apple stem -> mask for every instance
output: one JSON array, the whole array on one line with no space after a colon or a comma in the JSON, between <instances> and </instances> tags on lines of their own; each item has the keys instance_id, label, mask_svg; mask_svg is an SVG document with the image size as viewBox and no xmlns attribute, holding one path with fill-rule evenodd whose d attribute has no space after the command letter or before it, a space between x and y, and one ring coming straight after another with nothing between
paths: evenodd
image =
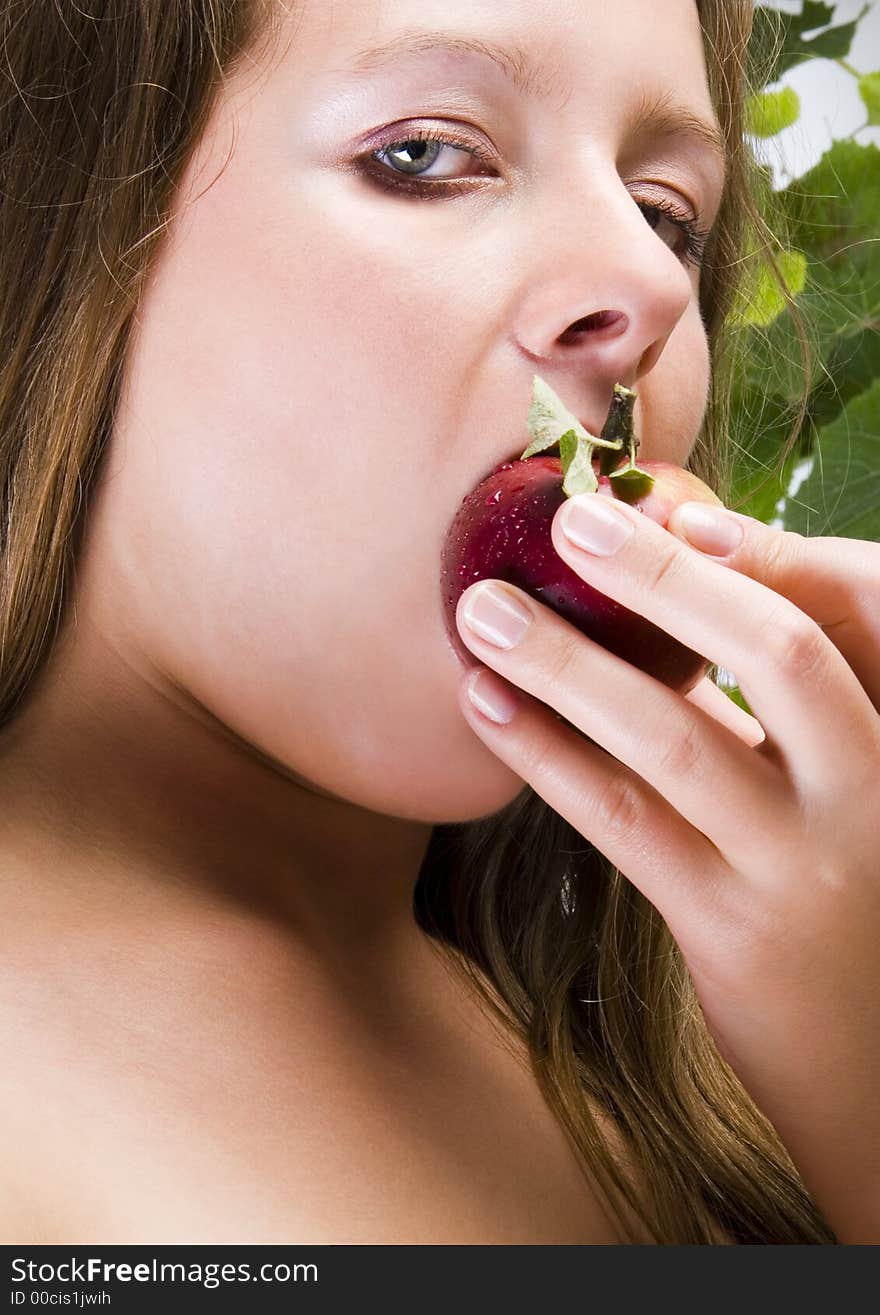
<instances>
[{"instance_id":1,"label":"apple stem","mask_svg":"<svg viewBox=\"0 0 880 1315\"><path fill-rule=\"evenodd\" d=\"M610 408L600 436L605 440L618 441L618 447L624 446L632 462L634 462L640 441L635 436L633 422L636 393L617 382L614 386ZM610 475L618 463L610 451L606 450L600 453L599 468L600 474Z\"/></svg>"},{"instance_id":2,"label":"apple stem","mask_svg":"<svg viewBox=\"0 0 880 1315\"><path fill-rule=\"evenodd\" d=\"M599 458L599 473L610 477L615 497L633 504L651 491L655 479L635 463L640 443L634 432L634 409L637 393L619 383L615 383L609 412L601 434L602 439L620 439L628 457L627 464L615 466L615 459L608 450L601 452Z\"/></svg>"}]
</instances>

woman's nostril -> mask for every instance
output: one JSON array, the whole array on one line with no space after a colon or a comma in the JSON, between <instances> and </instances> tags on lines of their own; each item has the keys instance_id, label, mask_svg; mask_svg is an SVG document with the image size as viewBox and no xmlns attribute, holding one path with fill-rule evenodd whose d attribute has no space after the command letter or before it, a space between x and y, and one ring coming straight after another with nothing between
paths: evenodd
<instances>
[{"instance_id":1,"label":"woman's nostril","mask_svg":"<svg viewBox=\"0 0 880 1315\"><path fill-rule=\"evenodd\" d=\"M567 344L577 340L582 333L605 329L613 325L617 326L625 318L622 312L604 310L582 318L572 323L559 338L560 343Z\"/></svg>"}]
</instances>

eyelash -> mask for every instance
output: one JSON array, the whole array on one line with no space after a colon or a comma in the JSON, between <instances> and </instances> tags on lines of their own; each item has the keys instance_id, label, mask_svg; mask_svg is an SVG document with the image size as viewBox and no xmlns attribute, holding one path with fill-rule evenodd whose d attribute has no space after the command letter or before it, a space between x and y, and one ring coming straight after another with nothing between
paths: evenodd
<instances>
[{"instance_id":1,"label":"eyelash","mask_svg":"<svg viewBox=\"0 0 880 1315\"><path fill-rule=\"evenodd\" d=\"M412 142L435 142L468 152L481 162L491 166L494 162L490 153L477 144L463 141L447 134L428 129L414 129L403 136L388 141L359 160L371 180L388 192L414 196L424 199L443 193L448 197L471 190L461 179L424 179L397 173L392 169L382 165L378 157L393 148ZM701 266L710 232L700 226L699 217L692 218L680 210L670 201L664 199L650 202L637 202L642 209L663 215L679 228L684 239L684 250L682 258L687 264Z\"/></svg>"}]
</instances>

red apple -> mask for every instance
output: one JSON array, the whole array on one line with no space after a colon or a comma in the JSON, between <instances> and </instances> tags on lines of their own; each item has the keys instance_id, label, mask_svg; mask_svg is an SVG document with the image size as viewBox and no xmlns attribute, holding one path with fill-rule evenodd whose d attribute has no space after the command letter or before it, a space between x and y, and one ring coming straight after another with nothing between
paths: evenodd
<instances>
[{"instance_id":1,"label":"red apple","mask_svg":"<svg viewBox=\"0 0 880 1315\"><path fill-rule=\"evenodd\" d=\"M463 499L447 536L442 557L443 598L450 639L467 666L477 659L463 646L455 622L456 604L464 590L480 579L493 578L511 583L547 605L595 642L681 693L689 691L705 674L709 661L639 615L585 582L558 556L551 539L551 521L567 496L591 490L604 497L623 499L665 528L674 507L690 499L720 505L720 498L694 474L668 462L650 460L634 463L638 444L631 430L635 392L616 384L610 412L599 440L588 434L537 375L528 425L536 439L518 460L504 462ZM558 444L561 456L535 455Z\"/></svg>"}]
</instances>

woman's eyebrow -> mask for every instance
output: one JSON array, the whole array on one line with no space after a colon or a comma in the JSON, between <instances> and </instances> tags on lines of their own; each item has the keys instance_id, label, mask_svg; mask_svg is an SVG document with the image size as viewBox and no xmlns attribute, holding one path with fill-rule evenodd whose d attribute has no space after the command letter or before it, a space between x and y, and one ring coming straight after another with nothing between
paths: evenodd
<instances>
[{"instance_id":1,"label":"woman's eyebrow","mask_svg":"<svg viewBox=\"0 0 880 1315\"><path fill-rule=\"evenodd\" d=\"M351 70L357 72L372 72L399 58L432 52L460 55L478 55L493 62L518 90L527 95L542 99L559 90L559 81L544 68L534 65L518 45L505 46L471 36L442 32L411 31L402 33L381 44L358 52L350 65Z\"/></svg>"},{"instance_id":2,"label":"woman's eyebrow","mask_svg":"<svg viewBox=\"0 0 880 1315\"><path fill-rule=\"evenodd\" d=\"M359 51L345 71L356 74L373 72L398 59L428 53L477 56L492 62L520 93L538 100L571 90L560 84L559 77L546 66L538 64L517 45L506 46L465 34L445 32L410 31L402 33L381 44ZM723 135L717 123L704 117L685 105L677 103L671 92L643 96L625 124L629 135L656 138L679 136L699 143L712 155L723 179L725 173L726 149Z\"/></svg>"},{"instance_id":3,"label":"woman's eyebrow","mask_svg":"<svg viewBox=\"0 0 880 1315\"><path fill-rule=\"evenodd\" d=\"M726 177L727 148L724 136L715 118L708 119L687 106L677 102L671 92L645 93L633 109L625 125L626 134L636 137L643 136L653 140L665 137L680 137L699 143L712 158L723 183Z\"/></svg>"}]
</instances>

